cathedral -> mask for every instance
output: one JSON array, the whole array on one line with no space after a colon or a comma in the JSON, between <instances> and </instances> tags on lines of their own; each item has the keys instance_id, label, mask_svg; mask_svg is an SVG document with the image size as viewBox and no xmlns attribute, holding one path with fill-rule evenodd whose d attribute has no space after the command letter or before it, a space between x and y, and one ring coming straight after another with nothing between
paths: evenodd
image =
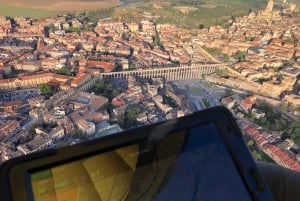
<instances>
[{"instance_id":1,"label":"cathedral","mask_svg":"<svg viewBox=\"0 0 300 201\"><path fill-rule=\"evenodd\" d=\"M269 1L266 8L265 9L265 10L259 12L257 15L258 18L272 22L270 21L277 21L281 19L281 16L280 11L274 11L273 9L274 5L274 1L273 0L269 0Z\"/></svg>"},{"instance_id":2,"label":"cathedral","mask_svg":"<svg viewBox=\"0 0 300 201\"><path fill-rule=\"evenodd\" d=\"M265 10L266 13L271 13L273 11L274 1L273 0L269 0L269 1Z\"/></svg>"}]
</instances>

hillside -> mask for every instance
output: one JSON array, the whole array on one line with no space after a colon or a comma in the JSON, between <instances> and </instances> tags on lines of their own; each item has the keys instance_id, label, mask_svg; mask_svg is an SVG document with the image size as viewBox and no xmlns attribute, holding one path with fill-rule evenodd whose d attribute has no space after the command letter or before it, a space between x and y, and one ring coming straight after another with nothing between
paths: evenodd
<instances>
[{"instance_id":1,"label":"hillside","mask_svg":"<svg viewBox=\"0 0 300 201\"><path fill-rule=\"evenodd\" d=\"M161 16L156 22L163 23L172 23L180 25L189 28L197 28L202 25L207 26L218 24L221 25L230 18L247 14L251 10L256 10L264 8L267 4L267 0L155 0L151 1L141 0L124 0L122 5L126 6L127 13L135 11L139 13L148 12ZM126 17L128 18L128 14Z\"/></svg>"},{"instance_id":2,"label":"hillside","mask_svg":"<svg viewBox=\"0 0 300 201\"><path fill-rule=\"evenodd\" d=\"M81 10L93 10L86 13L92 21L96 21L100 18L107 17L111 17L118 20L129 21L136 21L146 19L156 20L157 23L171 23L188 28L193 28L206 27L212 25L224 25L224 22L231 18L247 14L251 10L263 9L267 5L267 0L149 0L120 0L121 5L114 3L116 1L108 0L55 0L51 1L31 0L29 5L26 0L0 0L0 15L18 16L23 15L31 17L42 17L51 16L63 12L71 12ZM148 17L145 17L145 12L147 13ZM151 16L156 16L156 18L151 18Z\"/></svg>"}]
</instances>

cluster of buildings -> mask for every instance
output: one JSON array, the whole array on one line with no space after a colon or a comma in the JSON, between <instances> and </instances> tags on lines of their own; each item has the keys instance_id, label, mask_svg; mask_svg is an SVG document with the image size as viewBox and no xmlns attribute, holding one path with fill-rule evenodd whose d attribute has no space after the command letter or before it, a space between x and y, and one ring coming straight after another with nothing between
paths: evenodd
<instances>
[{"instance_id":1,"label":"cluster of buildings","mask_svg":"<svg viewBox=\"0 0 300 201\"><path fill-rule=\"evenodd\" d=\"M139 22L126 23L108 18L99 20L94 31L83 31L84 24L76 18L68 20L66 16L36 20L28 18L19 17L14 18L0 17L0 90L4 98L0 103L1 116L0 135L1 144L0 149L1 161L31 152L64 144L78 143L78 139L99 137L122 130L115 120L132 106L140 108L140 112L137 116L137 122L142 125L182 116L189 111L183 96L176 95L171 86L165 87L163 81L159 78L150 82L138 82L135 77L128 77L128 87L110 102L107 98L87 93L100 78L101 73L124 70L153 68L186 65L194 61L201 62L211 62L212 57L204 51L197 42L192 50L187 43L192 36L189 31L172 25L157 25L150 21L146 20ZM43 85L50 85L56 92L50 97L45 97L38 94L29 94L28 90L37 88ZM167 103L166 98L176 101L176 107ZM106 106L111 104L114 109L109 112ZM50 127L44 125L55 125Z\"/></svg>"},{"instance_id":2,"label":"cluster of buildings","mask_svg":"<svg viewBox=\"0 0 300 201\"><path fill-rule=\"evenodd\" d=\"M297 83L300 67L299 52L300 54L299 43L300 36L299 33L299 15L288 16L287 11L290 15L296 9L294 4L283 4L290 7L281 11L273 9L274 2L270 0L265 10L256 13L252 12L247 16L236 18L227 29L217 26L211 27L208 29L204 29L198 34L201 45L211 48L219 49L222 53L231 57L230 64L237 53L242 53L246 57L243 59L237 57L243 62L232 63L231 68L235 75L229 79L224 79L209 78L218 84L226 85L231 87L235 87L273 98L280 99L288 92L292 92ZM232 80L233 77L237 78Z\"/></svg>"},{"instance_id":3,"label":"cluster of buildings","mask_svg":"<svg viewBox=\"0 0 300 201\"><path fill-rule=\"evenodd\" d=\"M11 19L4 17L0 17L0 30L2 30L0 38L0 79L0 91L8 91L23 88L35 87L40 84L51 82L59 85L61 89L66 90L72 87L77 87L84 78L80 78L73 82L66 77L54 75L65 68L72 72L72 76L79 72L89 74L96 75L102 72L109 72L115 70L122 70L186 65L195 62L211 62L212 57L202 49L196 36L191 34L190 31L170 24L157 25L150 21L145 20L140 22L125 23L120 21L116 21L109 18L99 20L99 21L93 32L89 31L75 32L70 32L71 27L81 29L82 25L77 19L69 20L65 17L50 18L38 20L26 18L17 18ZM190 40L194 41L192 45L188 43Z\"/></svg>"},{"instance_id":4,"label":"cluster of buildings","mask_svg":"<svg viewBox=\"0 0 300 201\"><path fill-rule=\"evenodd\" d=\"M171 84L166 84L161 78L153 79L149 82L137 81L135 78L131 77L128 80L128 89L120 94L112 100L112 104L116 107L113 110L113 118L116 119L125 112L127 108L133 107L138 108L140 112L137 115L137 122L141 125L145 125L154 123L168 119L172 119L180 117L185 115L190 112L189 107L186 102L186 98L185 95L178 95L174 92L174 88ZM172 105L166 101L166 97L172 99L177 106Z\"/></svg>"},{"instance_id":5,"label":"cluster of buildings","mask_svg":"<svg viewBox=\"0 0 300 201\"><path fill-rule=\"evenodd\" d=\"M252 126L245 124L241 125L240 126L244 133L253 139L254 139L259 148L277 163L284 167L288 168L293 170L300 171L300 154L296 155L292 152L288 149L291 148L293 144L291 141L287 140L278 144L274 143L274 135L265 131L261 132L259 131L259 127L257 126Z\"/></svg>"},{"instance_id":6,"label":"cluster of buildings","mask_svg":"<svg viewBox=\"0 0 300 201\"><path fill-rule=\"evenodd\" d=\"M0 101L0 162L16 156L51 147L76 143L81 140L97 138L122 130L117 121L130 107L138 108L136 119L141 126L167 119L180 117L190 112L186 97L178 92L171 84L166 84L162 78L144 79L131 76L126 76L126 89L111 100L88 92L101 77L101 73L107 73L115 71L126 71L134 69L138 71L171 66L184 69L184 65L218 63L224 59L224 55L229 56L228 66L222 70L231 73L224 75L213 74L203 77L209 82L250 92L289 103L296 107L300 106L300 96L298 88L300 69L300 15L291 16L287 15L296 11L295 5L285 3L281 11L273 11L274 2L270 0L265 10L235 19L227 29L217 26L192 31L169 24L156 24L148 20L126 23L108 18L99 20L93 31L83 31L84 24L76 18L69 20L65 16L36 20L25 18L13 18L0 17L0 92L5 93L31 88L36 88L43 84L51 86L57 90L49 99L39 95L22 100ZM274 136L266 132L260 133L259 128L252 125L240 125L246 134L255 140L262 150L277 162L292 169L300 170L299 165L296 161L300 156L294 156L287 150L294 145L292 141L279 142ZM255 114L257 119L263 117L264 113L252 107L257 99L253 96L238 101L239 108L245 112ZM237 102L228 96L220 101L231 110ZM218 49L222 51L223 57L215 58L203 49ZM243 53L244 57L234 59L237 53ZM166 71L162 68L161 75L166 76ZM242 115L237 114L238 118L244 121ZM183 8L179 8L184 12L190 12ZM31 130L32 125L39 125Z\"/></svg>"},{"instance_id":7,"label":"cluster of buildings","mask_svg":"<svg viewBox=\"0 0 300 201\"><path fill-rule=\"evenodd\" d=\"M7 120L1 121L0 129L1 143L0 149L1 161L4 161L10 158L40 150L57 146L74 144L84 140L98 138L114 133L123 131L118 122L119 117L125 113L128 108L140 108L136 118L137 124L142 125L153 123L167 119L171 119L183 116L189 113L189 108L185 101L186 97L183 95L178 95L172 85L166 84L162 78L150 80L146 79L138 80L134 77L130 77L126 80L117 80L118 85L126 86L125 89L110 102L108 98L83 91L78 91L69 97L48 108L48 100L41 96L30 98L26 104L25 101L15 101L15 104L6 105L5 110L14 110L18 113L21 104L25 104L30 106L29 116L19 121L15 120ZM171 99L176 106L172 105L164 100L166 96Z\"/></svg>"},{"instance_id":8,"label":"cluster of buildings","mask_svg":"<svg viewBox=\"0 0 300 201\"><path fill-rule=\"evenodd\" d=\"M91 79L91 74L90 74L86 72L78 72L76 76L69 76L56 74L54 73L47 72L45 73L39 73L31 75L29 75L19 74L18 77L5 79L0 80L0 90L3 91L9 91L16 90L24 88L31 88L40 86L42 84L48 84L52 86L56 87L62 90L70 90L71 88L75 88L80 86L85 83Z\"/></svg>"},{"instance_id":9,"label":"cluster of buildings","mask_svg":"<svg viewBox=\"0 0 300 201\"><path fill-rule=\"evenodd\" d=\"M261 110L254 107L258 97L254 96L241 97L237 95L232 96L228 96L221 99L221 103L226 107L231 110L236 118L241 129L246 136L254 140L256 145L261 150L271 158L277 163L287 168L295 170L300 171L300 154L290 150L296 147L299 145L295 145L292 139L288 139L282 140L281 138L282 132L274 132L268 131L251 121L246 118L244 114L251 114L255 119L259 119L265 117L265 113ZM239 110L236 109L239 108Z\"/></svg>"}]
</instances>

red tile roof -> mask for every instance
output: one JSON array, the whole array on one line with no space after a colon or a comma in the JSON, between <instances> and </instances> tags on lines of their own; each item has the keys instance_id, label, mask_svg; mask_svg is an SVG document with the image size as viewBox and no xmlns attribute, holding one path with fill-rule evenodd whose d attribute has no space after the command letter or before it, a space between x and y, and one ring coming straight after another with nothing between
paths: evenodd
<instances>
[{"instance_id":1,"label":"red tile roof","mask_svg":"<svg viewBox=\"0 0 300 201\"><path fill-rule=\"evenodd\" d=\"M21 100L15 100L17 101L12 101L3 103L2 105L4 108L9 107L21 105L23 105L25 102Z\"/></svg>"},{"instance_id":2,"label":"red tile roof","mask_svg":"<svg viewBox=\"0 0 300 201\"><path fill-rule=\"evenodd\" d=\"M285 167L295 170L300 171L300 165L297 161L292 158L286 153L278 147L269 143L265 137L255 128L247 125L243 129L244 132L256 141L256 142L266 154L267 154L275 161L279 164Z\"/></svg>"},{"instance_id":3,"label":"red tile roof","mask_svg":"<svg viewBox=\"0 0 300 201\"><path fill-rule=\"evenodd\" d=\"M110 72L114 69L114 65L111 63L101 61L93 60L88 60L84 59L79 62L81 64L79 65L86 66L88 68L101 68L106 72Z\"/></svg>"}]
</instances>

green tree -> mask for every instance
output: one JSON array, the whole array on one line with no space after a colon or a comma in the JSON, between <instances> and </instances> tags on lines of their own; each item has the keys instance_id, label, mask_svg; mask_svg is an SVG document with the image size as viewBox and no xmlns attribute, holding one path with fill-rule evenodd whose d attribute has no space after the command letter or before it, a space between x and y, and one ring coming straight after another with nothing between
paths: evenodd
<instances>
[{"instance_id":1,"label":"green tree","mask_svg":"<svg viewBox=\"0 0 300 201\"><path fill-rule=\"evenodd\" d=\"M252 37L245 37L245 41L249 41L247 42L252 41L253 41L254 38Z\"/></svg>"},{"instance_id":2,"label":"green tree","mask_svg":"<svg viewBox=\"0 0 300 201\"><path fill-rule=\"evenodd\" d=\"M262 154L261 154L255 150L253 152L252 150L252 154L253 158L257 161L262 161L263 159Z\"/></svg>"},{"instance_id":3,"label":"green tree","mask_svg":"<svg viewBox=\"0 0 300 201\"><path fill-rule=\"evenodd\" d=\"M289 61L285 59L283 60L282 61L282 65L285 66L289 64Z\"/></svg>"},{"instance_id":4,"label":"green tree","mask_svg":"<svg viewBox=\"0 0 300 201\"><path fill-rule=\"evenodd\" d=\"M166 104L172 107L172 108L176 108L177 106L176 102L173 100L174 99L168 96L164 95L163 98L163 104Z\"/></svg>"},{"instance_id":5,"label":"green tree","mask_svg":"<svg viewBox=\"0 0 300 201\"><path fill-rule=\"evenodd\" d=\"M300 137L300 123L298 122L293 122L289 124L287 128L286 132L290 138L295 139L293 138Z\"/></svg>"},{"instance_id":6,"label":"green tree","mask_svg":"<svg viewBox=\"0 0 300 201\"><path fill-rule=\"evenodd\" d=\"M199 24L199 29L204 29L205 27L205 25L201 24Z\"/></svg>"},{"instance_id":7,"label":"green tree","mask_svg":"<svg viewBox=\"0 0 300 201\"><path fill-rule=\"evenodd\" d=\"M137 121L136 118L137 120L137 116L140 111L140 109L135 107L131 108L128 108L125 113L125 120L127 125L132 126L136 125Z\"/></svg>"},{"instance_id":8,"label":"green tree","mask_svg":"<svg viewBox=\"0 0 300 201\"><path fill-rule=\"evenodd\" d=\"M201 47L210 54L214 55L218 55L222 54L222 50L217 48L211 48L204 46Z\"/></svg>"},{"instance_id":9,"label":"green tree","mask_svg":"<svg viewBox=\"0 0 300 201\"><path fill-rule=\"evenodd\" d=\"M96 82L92 90L93 93L94 91L97 95L101 95L108 98L110 100L111 100L117 96L120 93L118 89L117 89L110 83L106 80L101 80Z\"/></svg>"},{"instance_id":10,"label":"green tree","mask_svg":"<svg viewBox=\"0 0 300 201\"><path fill-rule=\"evenodd\" d=\"M234 58L239 61L245 61L246 57L246 53L242 51L238 51L235 55L233 55Z\"/></svg>"},{"instance_id":11,"label":"green tree","mask_svg":"<svg viewBox=\"0 0 300 201\"><path fill-rule=\"evenodd\" d=\"M59 74L71 76L72 75L72 71L68 68L67 67L63 67L59 69L57 73Z\"/></svg>"},{"instance_id":12,"label":"green tree","mask_svg":"<svg viewBox=\"0 0 300 201\"><path fill-rule=\"evenodd\" d=\"M42 84L39 86L39 90L41 94L45 95L46 94L50 94L51 93L53 89L52 86L51 86L47 84Z\"/></svg>"},{"instance_id":13,"label":"green tree","mask_svg":"<svg viewBox=\"0 0 300 201\"><path fill-rule=\"evenodd\" d=\"M136 119L137 119L137 115L140 113L140 109L137 107L130 107L125 110L124 114L120 115L118 118L118 124L122 127L126 129L130 128L131 127L136 126L138 123Z\"/></svg>"},{"instance_id":14,"label":"green tree","mask_svg":"<svg viewBox=\"0 0 300 201\"><path fill-rule=\"evenodd\" d=\"M122 114L118 116L117 121L117 123L121 126L119 127L125 128L126 126L125 120L125 116L126 115Z\"/></svg>"},{"instance_id":15,"label":"green tree","mask_svg":"<svg viewBox=\"0 0 300 201\"><path fill-rule=\"evenodd\" d=\"M50 32L54 33L57 29L58 30L54 25L52 22L47 28L48 28L49 32Z\"/></svg>"},{"instance_id":16,"label":"green tree","mask_svg":"<svg viewBox=\"0 0 300 201\"><path fill-rule=\"evenodd\" d=\"M224 56L224 60L225 62L229 62L230 60L230 59L229 55L225 54Z\"/></svg>"},{"instance_id":17,"label":"green tree","mask_svg":"<svg viewBox=\"0 0 300 201\"><path fill-rule=\"evenodd\" d=\"M70 27L68 31L69 32L75 32L79 33L87 31L89 31L89 27L84 27L80 28Z\"/></svg>"},{"instance_id":18,"label":"green tree","mask_svg":"<svg viewBox=\"0 0 300 201\"><path fill-rule=\"evenodd\" d=\"M74 138L81 139L86 139L86 135L83 131L78 128L75 128L74 130L70 132L70 136Z\"/></svg>"},{"instance_id":19,"label":"green tree","mask_svg":"<svg viewBox=\"0 0 300 201\"><path fill-rule=\"evenodd\" d=\"M51 128L54 128L58 126L57 122L50 122L49 125Z\"/></svg>"},{"instance_id":20,"label":"green tree","mask_svg":"<svg viewBox=\"0 0 300 201\"><path fill-rule=\"evenodd\" d=\"M251 147L249 146L254 146L255 144L254 140L250 139L249 141L248 139L247 146L248 146Z\"/></svg>"},{"instance_id":21,"label":"green tree","mask_svg":"<svg viewBox=\"0 0 300 201\"><path fill-rule=\"evenodd\" d=\"M265 112L266 116L259 119L255 119L254 121L259 125L269 130L277 131L281 131L284 129L284 125L281 121L281 114L277 112L276 112L268 105L264 103L262 103L259 107L261 110Z\"/></svg>"},{"instance_id":22,"label":"green tree","mask_svg":"<svg viewBox=\"0 0 300 201\"><path fill-rule=\"evenodd\" d=\"M158 36L154 36L153 39L153 45L156 46L163 46L161 40L160 42L160 38Z\"/></svg>"},{"instance_id":23,"label":"green tree","mask_svg":"<svg viewBox=\"0 0 300 201\"><path fill-rule=\"evenodd\" d=\"M226 88L225 91L225 96L230 96L234 94L233 90L229 88Z\"/></svg>"}]
</instances>

